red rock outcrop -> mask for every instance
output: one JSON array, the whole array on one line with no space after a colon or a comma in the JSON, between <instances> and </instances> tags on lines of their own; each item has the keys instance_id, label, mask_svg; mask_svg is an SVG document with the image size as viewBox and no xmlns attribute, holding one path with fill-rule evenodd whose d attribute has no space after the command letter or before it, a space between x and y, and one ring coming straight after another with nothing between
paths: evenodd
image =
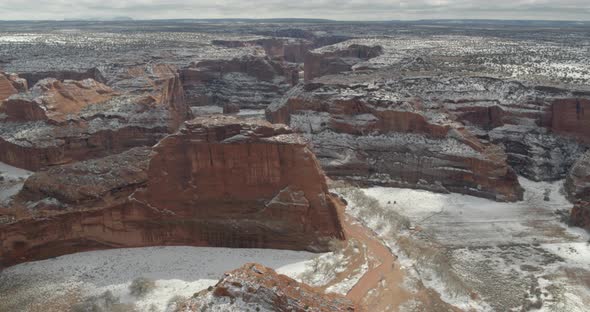
<instances>
[{"instance_id":1,"label":"red rock outcrop","mask_svg":"<svg viewBox=\"0 0 590 312\"><path fill-rule=\"evenodd\" d=\"M75 81L67 80L63 82L52 78L48 78L40 81L27 93L7 99L0 107L0 112L6 114L10 120L23 121L47 120L56 123L64 123L69 116L77 117L81 110L92 104L104 102L116 95L111 88L103 84L90 79L79 81Z\"/></svg>"},{"instance_id":2,"label":"red rock outcrop","mask_svg":"<svg viewBox=\"0 0 590 312\"><path fill-rule=\"evenodd\" d=\"M556 133L564 135L572 136L581 141L586 143L590 143L590 99L578 98L572 98L568 99L555 100L552 105L552 116L551 129Z\"/></svg>"},{"instance_id":3,"label":"red rock outcrop","mask_svg":"<svg viewBox=\"0 0 590 312\"><path fill-rule=\"evenodd\" d=\"M328 49L321 49L312 51L306 54L304 62L304 78L307 83L317 77L331 74L335 74L351 70L352 66L362 61L376 57L382 54L383 50L381 46L369 46L356 44L352 44L346 47L341 48L333 46Z\"/></svg>"},{"instance_id":4,"label":"red rock outcrop","mask_svg":"<svg viewBox=\"0 0 590 312\"><path fill-rule=\"evenodd\" d=\"M278 274L273 270L258 264L249 263L236 270L226 273L222 279L210 290L205 290L197 294L177 308L183 311L201 311L204 307L216 309L220 311L254 310L258 311L301 312L307 311L328 312L345 312L362 311L362 309L343 296L335 294L325 294L305 284L296 281L286 276ZM232 306L223 307L224 302L227 306L228 300L232 302Z\"/></svg>"},{"instance_id":5,"label":"red rock outcrop","mask_svg":"<svg viewBox=\"0 0 590 312\"><path fill-rule=\"evenodd\" d=\"M506 155L501 147L481 141L440 108L428 108L420 100L396 101L381 98L381 94L367 94L351 97L345 96L339 86L325 85L310 86L292 90L282 102L278 102L267 109L267 119L273 122L288 124L310 136L313 148L327 174L333 177L353 181L357 183L428 189L443 192L451 191L489 198L501 201L515 201L522 198L523 192L515 173L507 164Z\"/></svg>"},{"instance_id":6,"label":"red rock outcrop","mask_svg":"<svg viewBox=\"0 0 590 312\"><path fill-rule=\"evenodd\" d=\"M14 74L7 74L0 72L0 103L11 96L20 92L25 92L27 89L27 84L25 80L21 78Z\"/></svg>"},{"instance_id":7,"label":"red rock outcrop","mask_svg":"<svg viewBox=\"0 0 590 312\"><path fill-rule=\"evenodd\" d=\"M104 158L55 167L31 176L9 210L0 213L8 216L8 223L0 225L0 256L3 266L81 251L104 248L176 245L270 248L322 251L327 250L330 240L343 238L337 206L341 203L329 193L324 176L315 157L302 139L283 126L274 126L264 122L240 121L232 117L217 116L193 119L176 134L168 136L151 150L144 148L138 148Z\"/></svg>"}]
</instances>

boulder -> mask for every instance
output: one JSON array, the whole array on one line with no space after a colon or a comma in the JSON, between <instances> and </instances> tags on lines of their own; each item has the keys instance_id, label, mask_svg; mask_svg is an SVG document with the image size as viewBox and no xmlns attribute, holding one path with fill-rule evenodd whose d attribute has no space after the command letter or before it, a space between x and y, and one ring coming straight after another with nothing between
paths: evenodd
<instances>
[{"instance_id":1,"label":"boulder","mask_svg":"<svg viewBox=\"0 0 590 312\"><path fill-rule=\"evenodd\" d=\"M186 311L201 311L205 308L217 311L228 311L246 310L270 312L270 311L293 312L315 311L320 312L345 312L362 311L360 307L341 295L333 294L325 294L305 284L300 283L286 276L278 274L273 270L258 264L249 263L236 270L226 273L220 281L213 287L196 294L189 300L180 304L179 310ZM228 306L228 301L232 303Z\"/></svg>"}]
</instances>

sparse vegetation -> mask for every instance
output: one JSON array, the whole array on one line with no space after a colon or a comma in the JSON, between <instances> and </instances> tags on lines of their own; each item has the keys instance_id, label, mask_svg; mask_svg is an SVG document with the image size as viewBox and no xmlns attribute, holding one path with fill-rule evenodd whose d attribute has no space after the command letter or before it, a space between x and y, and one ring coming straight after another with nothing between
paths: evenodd
<instances>
[{"instance_id":1,"label":"sparse vegetation","mask_svg":"<svg viewBox=\"0 0 590 312\"><path fill-rule=\"evenodd\" d=\"M341 183L334 185L336 191L346 199L350 212L369 227L376 231L378 235L389 243L391 247L397 249L406 256L415 260L415 269L421 277L434 276L445 283L448 293L455 295L470 295L471 291L455 272L444 249L436 242L408 235L408 231L411 227L411 223L408 218L391 209L382 206L375 198L367 196L361 189Z\"/></svg>"},{"instance_id":2,"label":"sparse vegetation","mask_svg":"<svg viewBox=\"0 0 590 312\"><path fill-rule=\"evenodd\" d=\"M72 306L71 312L140 312L133 304L126 304L120 303L119 297L114 296L111 291L107 291L102 294L98 296L87 297L83 301Z\"/></svg>"},{"instance_id":3,"label":"sparse vegetation","mask_svg":"<svg viewBox=\"0 0 590 312\"><path fill-rule=\"evenodd\" d=\"M132 281L131 285L129 287L130 294L135 297L143 297L150 293L151 292L156 288L156 284L154 280L147 278L143 277L139 277Z\"/></svg>"}]
</instances>

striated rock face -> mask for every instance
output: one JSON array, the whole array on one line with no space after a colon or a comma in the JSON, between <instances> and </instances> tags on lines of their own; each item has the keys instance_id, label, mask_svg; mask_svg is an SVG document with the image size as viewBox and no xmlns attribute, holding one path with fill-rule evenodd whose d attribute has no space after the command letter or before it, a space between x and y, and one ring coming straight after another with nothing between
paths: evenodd
<instances>
[{"instance_id":1,"label":"striated rock face","mask_svg":"<svg viewBox=\"0 0 590 312\"><path fill-rule=\"evenodd\" d=\"M344 72L352 70L352 67L358 63L378 56L382 54L383 50L381 46L369 46L356 44L352 44L343 48L335 48L335 46L328 47L312 51L305 56L304 65L305 76L304 76L306 83L317 77Z\"/></svg>"},{"instance_id":2,"label":"striated rock face","mask_svg":"<svg viewBox=\"0 0 590 312\"><path fill-rule=\"evenodd\" d=\"M21 200L32 203L50 199L64 205L80 206L88 203L93 206L109 206L113 200L127 196L134 192L137 187L144 185L147 181L147 171L151 147L137 147L122 153L96 159L59 166L51 167L47 170L38 172L27 179L19 195Z\"/></svg>"},{"instance_id":3,"label":"striated rock face","mask_svg":"<svg viewBox=\"0 0 590 312\"><path fill-rule=\"evenodd\" d=\"M277 274L274 270L258 264L249 263L236 270L226 273L222 279L210 290L204 290L180 306L182 311L201 311L205 307L219 311L235 311L240 310L294 312L314 311L323 312L346 312L361 311L361 309L343 296L335 294L324 294L307 285L298 282L286 276Z\"/></svg>"},{"instance_id":4,"label":"striated rock face","mask_svg":"<svg viewBox=\"0 0 590 312\"><path fill-rule=\"evenodd\" d=\"M45 71L41 71L20 73L19 76L26 80L27 84L30 86L35 85L39 81L48 78L53 78L57 79L61 81L68 80L81 80L92 79L102 83L106 83L106 80L98 68L89 68L91 69L77 71L71 70Z\"/></svg>"},{"instance_id":5,"label":"striated rock face","mask_svg":"<svg viewBox=\"0 0 590 312\"><path fill-rule=\"evenodd\" d=\"M340 203L329 193L324 176L317 161L302 139L283 126L276 126L263 122L246 122L230 117L217 116L194 119L176 134L167 137L151 150L146 148L137 148L104 158L55 167L35 174L29 178L10 209L0 213L7 216L8 223L0 225L0 255L2 266L87 250L107 248L164 245L183 245L288 249L321 251L328 250L329 240L343 238L337 207Z\"/></svg>"},{"instance_id":6,"label":"striated rock face","mask_svg":"<svg viewBox=\"0 0 590 312\"><path fill-rule=\"evenodd\" d=\"M186 94L187 103L192 106L198 106L213 105L222 106L228 103L234 103L243 108L264 109L274 100L281 97L296 81L295 76L296 70L284 66L265 57L248 56L229 60L211 60L199 62L181 70L180 72Z\"/></svg>"},{"instance_id":7,"label":"striated rock face","mask_svg":"<svg viewBox=\"0 0 590 312\"><path fill-rule=\"evenodd\" d=\"M0 102L19 92L24 92L28 89L26 81L15 74L8 74L0 72Z\"/></svg>"},{"instance_id":8,"label":"striated rock face","mask_svg":"<svg viewBox=\"0 0 590 312\"><path fill-rule=\"evenodd\" d=\"M337 85L321 85L317 84L292 90L282 102L277 102L267 110L267 119L273 122L286 123L310 137L314 150L328 175L362 183L427 189L442 192L452 191L504 201L514 201L522 198L523 191L513 170L507 165L505 152L496 145L482 142L458 123L454 122L444 109L427 106L419 100L396 100L385 97L379 92L387 92L384 87L369 87L368 93L360 93L357 88L352 95Z\"/></svg>"},{"instance_id":9,"label":"striated rock face","mask_svg":"<svg viewBox=\"0 0 590 312\"><path fill-rule=\"evenodd\" d=\"M277 60L295 63L303 63L306 54L314 45L312 41L300 39L278 38L265 38L261 39L249 40L244 41L234 40L214 40L212 43L216 45L232 48L255 46L259 46L263 48L267 56Z\"/></svg>"},{"instance_id":10,"label":"striated rock face","mask_svg":"<svg viewBox=\"0 0 590 312\"><path fill-rule=\"evenodd\" d=\"M177 130L181 123L192 115L184 99L184 93L179 77L174 68L164 65L155 65L142 68L130 69L125 79L121 78L118 86L125 84L129 86L126 94L117 94L103 84L90 80L61 82L53 79L43 80L34 87L30 93L13 96L1 107L4 112L0 126L0 161L25 169L37 170L48 166L101 157L137 146L152 146L166 135Z\"/></svg>"},{"instance_id":11,"label":"striated rock face","mask_svg":"<svg viewBox=\"0 0 590 312\"><path fill-rule=\"evenodd\" d=\"M590 99L578 98L563 99L554 101L552 105L552 116L551 129L556 133L575 137L575 138L584 142L590 144Z\"/></svg>"},{"instance_id":12,"label":"striated rock face","mask_svg":"<svg viewBox=\"0 0 590 312\"><path fill-rule=\"evenodd\" d=\"M106 101L116 95L111 88L103 84L90 79L79 81L74 81L68 80L62 82L53 78L49 78L40 81L27 93L20 94L9 98L0 106L0 112L7 115L9 120L28 121L46 120L55 123L63 123L70 117L75 118L80 111L89 105Z\"/></svg>"},{"instance_id":13,"label":"striated rock face","mask_svg":"<svg viewBox=\"0 0 590 312\"><path fill-rule=\"evenodd\" d=\"M564 187L569 200L575 203L575 205L571 212L570 219L573 225L579 226L590 230L590 152L587 152L580 157L573 166L570 171L565 182Z\"/></svg>"},{"instance_id":14,"label":"striated rock face","mask_svg":"<svg viewBox=\"0 0 590 312\"><path fill-rule=\"evenodd\" d=\"M570 217L570 221L572 225L580 227L590 231L590 202L584 201L578 201L572 209Z\"/></svg>"}]
</instances>

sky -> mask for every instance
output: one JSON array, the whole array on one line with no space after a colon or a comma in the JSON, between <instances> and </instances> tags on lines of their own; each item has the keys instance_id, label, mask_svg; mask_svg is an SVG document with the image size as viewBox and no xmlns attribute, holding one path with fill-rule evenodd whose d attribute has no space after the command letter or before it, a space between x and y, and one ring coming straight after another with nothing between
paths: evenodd
<instances>
[{"instance_id":1,"label":"sky","mask_svg":"<svg viewBox=\"0 0 590 312\"><path fill-rule=\"evenodd\" d=\"M0 0L0 20L56 20L78 18L107 18L126 16L136 19L205 18L317 18L341 20L405 20L428 19L529 19L552 20L590 20L590 0L182 0L17 0Z\"/></svg>"}]
</instances>

